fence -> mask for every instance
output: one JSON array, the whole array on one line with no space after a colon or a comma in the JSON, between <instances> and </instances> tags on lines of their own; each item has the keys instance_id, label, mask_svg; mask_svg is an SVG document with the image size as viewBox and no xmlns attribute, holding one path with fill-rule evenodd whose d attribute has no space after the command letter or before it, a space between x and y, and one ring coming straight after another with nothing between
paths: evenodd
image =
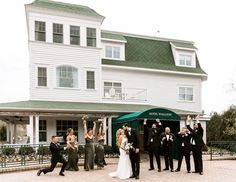
<instances>
[{"instance_id":1,"label":"fence","mask_svg":"<svg viewBox=\"0 0 236 182\"><path fill-rule=\"evenodd\" d=\"M236 156L236 141L211 141L207 143L210 149L209 153L210 155L210 160L217 159L226 159L235 158Z\"/></svg>"}]
</instances>

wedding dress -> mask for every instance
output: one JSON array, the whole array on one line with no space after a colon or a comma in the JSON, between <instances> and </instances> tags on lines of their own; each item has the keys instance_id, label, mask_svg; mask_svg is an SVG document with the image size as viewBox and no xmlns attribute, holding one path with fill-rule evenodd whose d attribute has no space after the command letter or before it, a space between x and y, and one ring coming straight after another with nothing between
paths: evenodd
<instances>
[{"instance_id":1,"label":"wedding dress","mask_svg":"<svg viewBox=\"0 0 236 182\"><path fill-rule=\"evenodd\" d=\"M123 150L128 142L127 137L123 137L122 139L121 146L122 148L119 149L120 153L119 161L118 162L117 171L115 172L110 173L109 176L114 177L116 177L120 179L128 179L132 174L131 162L130 161L129 154L124 150Z\"/></svg>"}]
</instances>

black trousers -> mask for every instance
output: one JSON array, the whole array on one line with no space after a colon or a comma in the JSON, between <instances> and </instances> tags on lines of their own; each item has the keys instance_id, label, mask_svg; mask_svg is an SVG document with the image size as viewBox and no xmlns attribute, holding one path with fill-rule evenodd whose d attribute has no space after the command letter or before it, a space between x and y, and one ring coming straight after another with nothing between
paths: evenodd
<instances>
[{"instance_id":1,"label":"black trousers","mask_svg":"<svg viewBox=\"0 0 236 182\"><path fill-rule=\"evenodd\" d=\"M191 170L190 165L190 149L186 149L185 147L181 146L179 150L179 154L178 165L177 170L180 170L181 168L182 160L184 156L185 158L186 163L187 171L190 171Z\"/></svg>"},{"instance_id":2,"label":"black trousers","mask_svg":"<svg viewBox=\"0 0 236 182\"><path fill-rule=\"evenodd\" d=\"M56 166L58 162L63 164L61 168L60 173L63 172L64 172L66 165L67 167L67 161L63 158L65 157L61 157L56 159L51 159L51 166L47 168L42 169L42 172L45 174L49 172L52 172Z\"/></svg>"},{"instance_id":3,"label":"black trousers","mask_svg":"<svg viewBox=\"0 0 236 182\"><path fill-rule=\"evenodd\" d=\"M165 163L165 168L168 169L169 169L170 166L170 169L173 169L173 159L171 151L171 148L169 147L165 147L163 148Z\"/></svg>"},{"instance_id":4,"label":"black trousers","mask_svg":"<svg viewBox=\"0 0 236 182\"><path fill-rule=\"evenodd\" d=\"M151 169L154 169L153 158L154 154L155 156L158 168L159 169L161 169L160 154L160 147L154 146L150 146L149 148L149 152L150 166Z\"/></svg>"},{"instance_id":5,"label":"black trousers","mask_svg":"<svg viewBox=\"0 0 236 182\"><path fill-rule=\"evenodd\" d=\"M192 145L193 158L194 160L195 172L203 172L203 168L202 153L202 146Z\"/></svg>"},{"instance_id":6,"label":"black trousers","mask_svg":"<svg viewBox=\"0 0 236 182\"><path fill-rule=\"evenodd\" d=\"M131 163L133 176L139 176L140 172L140 153L135 153L135 151L131 150L129 151L129 155Z\"/></svg>"}]
</instances>

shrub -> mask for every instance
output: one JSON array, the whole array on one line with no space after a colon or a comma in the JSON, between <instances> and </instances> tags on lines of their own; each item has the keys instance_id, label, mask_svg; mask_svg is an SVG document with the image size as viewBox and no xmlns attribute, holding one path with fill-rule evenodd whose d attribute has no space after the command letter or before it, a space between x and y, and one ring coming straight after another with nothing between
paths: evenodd
<instances>
[{"instance_id":1,"label":"shrub","mask_svg":"<svg viewBox=\"0 0 236 182\"><path fill-rule=\"evenodd\" d=\"M19 153L21 155L27 155L35 153L34 149L32 148L34 147L26 146L22 146L21 148L20 146Z\"/></svg>"},{"instance_id":2,"label":"shrub","mask_svg":"<svg viewBox=\"0 0 236 182\"><path fill-rule=\"evenodd\" d=\"M108 154L113 154L112 146L106 145L104 145L104 151L105 155Z\"/></svg>"},{"instance_id":3,"label":"shrub","mask_svg":"<svg viewBox=\"0 0 236 182\"><path fill-rule=\"evenodd\" d=\"M50 155L51 153L51 152L48 146L39 146L38 151L37 151L39 155Z\"/></svg>"},{"instance_id":4,"label":"shrub","mask_svg":"<svg viewBox=\"0 0 236 182\"><path fill-rule=\"evenodd\" d=\"M2 154L9 156L10 155L14 155L15 153L15 148L9 147L5 147L7 148L2 148Z\"/></svg>"}]
</instances>

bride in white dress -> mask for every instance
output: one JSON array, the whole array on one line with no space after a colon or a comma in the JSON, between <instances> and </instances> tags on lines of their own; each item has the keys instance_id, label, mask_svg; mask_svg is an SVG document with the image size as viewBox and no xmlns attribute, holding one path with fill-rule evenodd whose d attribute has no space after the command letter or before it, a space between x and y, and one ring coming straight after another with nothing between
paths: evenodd
<instances>
[{"instance_id":1,"label":"bride in white dress","mask_svg":"<svg viewBox=\"0 0 236 182\"><path fill-rule=\"evenodd\" d=\"M117 144L119 148L120 155L118 164L116 172L113 172L109 174L111 177L115 177L121 179L129 179L132 174L131 162L130 161L129 155L126 149L125 150L126 145L128 142L128 140L123 129L119 129L117 132Z\"/></svg>"}]
</instances>

